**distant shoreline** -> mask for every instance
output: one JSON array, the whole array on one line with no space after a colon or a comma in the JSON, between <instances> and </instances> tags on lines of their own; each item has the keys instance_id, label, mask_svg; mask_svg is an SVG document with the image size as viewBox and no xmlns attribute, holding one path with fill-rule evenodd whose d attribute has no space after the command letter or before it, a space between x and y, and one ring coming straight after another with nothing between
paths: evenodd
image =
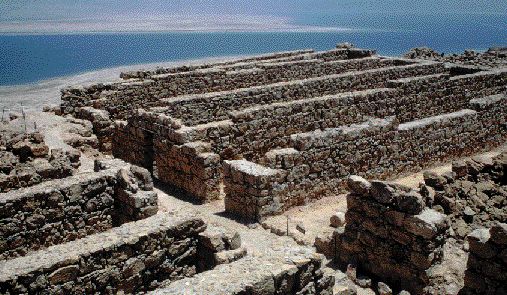
<instances>
[{"instance_id":1,"label":"distant shoreline","mask_svg":"<svg viewBox=\"0 0 507 295\"><path fill-rule=\"evenodd\" d=\"M70 86L87 85L98 83L106 83L122 81L120 77L121 72L140 70L147 70L154 69L158 67L172 67L223 61L246 57L254 55L236 55L216 57L210 57L195 59L137 64L106 68L42 80L32 83L4 86L0 86L0 110L7 109L14 111L21 110L21 105L27 111L41 111L43 106L48 105L58 105L60 102L60 89Z\"/></svg>"},{"instance_id":2,"label":"distant shoreline","mask_svg":"<svg viewBox=\"0 0 507 295\"><path fill-rule=\"evenodd\" d=\"M360 32L366 29L331 27L302 27L300 28L295 28L287 29L289 28L271 29L250 29L252 30L244 29L189 29L167 30L149 30L145 31L141 30L126 30L122 31L118 30L96 31L65 31L43 32L32 31L8 32L0 31L0 36L12 36L43 35L78 35L101 34L148 34L171 33L196 33L200 34L211 33L314 33L323 33L330 32L328 33L345 32ZM379 30L376 31L379 31L389 32L393 30ZM373 29L367 29L370 31Z\"/></svg>"}]
</instances>

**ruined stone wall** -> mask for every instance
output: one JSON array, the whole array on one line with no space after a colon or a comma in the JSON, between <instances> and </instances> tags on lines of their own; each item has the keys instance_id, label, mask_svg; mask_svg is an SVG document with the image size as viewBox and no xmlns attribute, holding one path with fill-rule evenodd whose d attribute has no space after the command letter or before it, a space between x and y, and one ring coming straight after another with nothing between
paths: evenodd
<instances>
[{"instance_id":1,"label":"ruined stone wall","mask_svg":"<svg viewBox=\"0 0 507 295\"><path fill-rule=\"evenodd\" d=\"M377 181L369 182L359 177L350 177L348 186L352 193L347 196L347 211L345 215L346 224L336 236L335 252L337 260L345 264L352 263L356 264L360 270L374 275L394 288L407 290L415 294L436 294L431 291L431 279L429 269L441 262L443 253L443 246L448 235L449 225L447 216L432 209L426 207L426 200L418 191L404 187Z\"/></svg>"},{"instance_id":2,"label":"ruined stone wall","mask_svg":"<svg viewBox=\"0 0 507 295\"><path fill-rule=\"evenodd\" d=\"M505 122L507 115L495 107L503 108L507 107L505 98L490 105L490 109L480 112L468 110L422 119L398 125L394 118L382 120L372 120L367 123L292 135L291 147L270 152L259 162L270 168L284 170L285 177L282 181L274 182L269 185L272 189L265 193L268 197L262 203L261 208L254 208L249 211L280 213L293 206L303 204L311 199L340 192L344 178L351 174L358 174L370 178L385 178L413 171L418 171L430 165L490 148L503 142L507 135L507 131L501 122ZM225 186L233 182L226 177ZM226 194L226 200L235 196ZM249 191L246 184L242 190ZM235 195L242 189L236 189ZM256 178L255 173L250 176Z\"/></svg>"},{"instance_id":3,"label":"ruined stone wall","mask_svg":"<svg viewBox=\"0 0 507 295\"><path fill-rule=\"evenodd\" d=\"M0 260L7 258L25 255L30 252L50 246L81 238L91 234L107 230L115 225L151 216L157 212L157 195L153 192L151 177L147 171L121 162L122 167L111 168L93 173L81 174L59 180L48 181L32 187L0 194L0 231L3 238L0 244Z\"/></svg>"},{"instance_id":4,"label":"ruined stone wall","mask_svg":"<svg viewBox=\"0 0 507 295\"><path fill-rule=\"evenodd\" d=\"M79 160L80 158L79 152L65 152L59 149L50 149L45 143L42 134L37 132L26 134L24 133L3 131L0 137L0 194L23 187L28 187L42 182L48 180L62 178L73 175L80 164Z\"/></svg>"},{"instance_id":5,"label":"ruined stone wall","mask_svg":"<svg viewBox=\"0 0 507 295\"><path fill-rule=\"evenodd\" d=\"M79 113L78 117L91 122L93 127L93 132L97 137L99 144L98 149L103 152L111 152L112 148L112 136L114 129L114 125L110 118L109 113L105 110L96 109L92 107L83 107L79 109Z\"/></svg>"},{"instance_id":6,"label":"ruined stone wall","mask_svg":"<svg viewBox=\"0 0 507 295\"><path fill-rule=\"evenodd\" d=\"M507 294L507 287L505 283L507 280L507 261L506 257L507 247L507 224L503 223L498 223L489 229L484 228L474 230L467 238L469 245L469 254L465 276L465 285L460 294L464 295L479 294L484 294L488 295L497 294Z\"/></svg>"},{"instance_id":7,"label":"ruined stone wall","mask_svg":"<svg viewBox=\"0 0 507 295\"><path fill-rule=\"evenodd\" d=\"M225 210L248 221L257 220L261 220L264 216L269 215L276 211L280 201L272 194L278 184L284 181L285 171L272 169L244 160L232 160L230 161L225 161L223 169L225 198Z\"/></svg>"},{"instance_id":8,"label":"ruined stone wall","mask_svg":"<svg viewBox=\"0 0 507 295\"><path fill-rule=\"evenodd\" d=\"M396 88L402 93L396 102L394 111L400 122L405 122L439 114L457 111L464 108L468 108L469 101L473 99L504 93L507 91L507 70L498 69L498 70L485 71L467 75L453 76L446 74L442 74L418 77L414 77L401 79L388 83L388 87Z\"/></svg>"},{"instance_id":9,"label":"ruined stone wall","mask_svg":"<svg viewBox=\"0 0 507 295\"><path fill-rule=\"evenodd\" d=\"M194 65L185 65L177 67L165 68L157 68L156 70L140 71L123 72L120 74L120 78L127 79L146 78L153 75L166 74L171 73L186 72L206 68L224 66L232 66L239 64L248 63L254 61L267 61L283 59L296 59L302 56L306 56L308 54L313 54L316 52L311 49L307 49L303 50L299 50L272 53L250 57L236 59L228 61L221 62L200 64Z\"/></svg>"},{"instance_id":10,"label":"ruined stone wall","mask_svg":"<svg viewBox=\"0 0 507 295\"><path fill-rule=\"evenodd\" d=\"M430 173L424 173L425 184L432 189L434 197L433 207L438 210L444 212L450 216L452 227L456 236L460 240L464 240L467 235L474 230L482 228L489 228L498 222L507 223L507 193L505 189L507 182L507 153L503 153L491 159L480 157L454 162L452 168L452 172L441 175Z\"/></svg>"},{"instance_id":11,"label":"ruined stone wall","mask_svg":"<svg viewBox=\"0 0 507 295\"><path fill-rule=\"evenodd\" d=\"M315 52L313 49L282 52L237 59L221 62L217 62L205 64L193 65L187 65L179 67L167 68L161 68L151 71L138 71L121 73L120 77L124 79L145 79L157 75L164 74L188 72L203 69L215 68L233 70L250 69L259 65L263 65L271 63L285 62L320 59L325 61L351 59L358 59L372 56L377 53L373 50L353 48L339 48L331 50Z\"/></svg>"},{"instance_id":12,"label":"ruined stone wall","mask_svg":"<svg viewBox=\"0 0 507 295\"><path fill-rule=\"evenodd\" d=\"M230 71L226 68L215 67L201 68L186 72L180 72L165 74L153 75L141 80L132 80L120 83L100 84L85 88L71 88L62 90L62 102L61 109L64 114L77 114L79 107L90 106L108 111L113 119L125 119L128 115L129 110L142 107L156 106L158 101L162 98L188 94L194 94L234 89L267 83L272 83L300 77L323 74L318 68L308 67L306 63L296 61L297 65L293 65L291 61L265 68L238 69ZM348 50L332 50L315 56L316 59L323 57L324 61L347 58Z\"/></svg>"},{"instance_id":13,"label":"ruined stone wall","mask_svg":"<svg viewBox=\"0 0 507 295\"><path fill-rule=\"evenodd\" d=\"M112 155L116 158L118 158L130 163L143 167L151 171L153 170L154 153L153 146L153 132L147 129L140 127L126 124L128 123L124 121L116 121L114 132L111 137L112 145Z\"/></svg>"},{"instance_id":14,"label":"ruined stone wall","mask_svg":"<svg viewBox=\"0 0 507 295\"><path fill-rule=\"evenodd\" d=\"M438 83L431 83L427 80L436 79L437 75L427 79L415 78L402 79L390 85L397 89L379 89L299 100L295 101L257 106L230 113L231 120L233 124L229 142L229 146L235 149L235 154L240 154L249 159L255 159L273 148L283 148L289 146L290 135L297 133L321 129L332 128L343 125L362 122L368 116L381 118L395 115L400 123L407 122L448 112L458 111L469 106L471 98L482 97L486 94L507 92L507 71L502 73L492 72L486 72L480 75L474 75L472 82L469 76L450 80L447 75L439 76ZM420 85L416 88L410 88L412 84Z\"/></svg>"},{"instance_id":15,"label":"ruined stone wall","mask_svg":"<svg viewBox=\"0 0 507 295\"><path fill-rule=\"evenodd\" d=\"M104 233L95 234L75 241L51 247L44 251L39 251L30 255L0 262L0 294L14 294L47 292L53 294L70 294L115 293L119 292L132 293L154 289L165 280L174 280L194 275L198 264L197 247L200 233L206 228L204 222L199 219L176 219L165 214L159 214L140 221L128 223Z\"/></svg>"}]
</instances>

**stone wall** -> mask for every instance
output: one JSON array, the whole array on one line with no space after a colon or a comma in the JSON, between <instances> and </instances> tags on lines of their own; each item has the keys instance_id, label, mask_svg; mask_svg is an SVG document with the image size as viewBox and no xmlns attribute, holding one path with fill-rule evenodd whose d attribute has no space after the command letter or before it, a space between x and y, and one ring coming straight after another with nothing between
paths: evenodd
<instances>
[{"instance_id":1,"label":"stone wall","mask_svg":"<svg viewBox=\"0 0 507 295\"><path fill-rule=\"evenodd\" d=\"M124 121L116 121L114 127L115 127L113 135L111 138L112 144L112 155L116 158L118 158L130 163L143 167L153 172L154 161L153 132L145 128L134 126L133 124L129 125Z\"/></svg>"},{"instance_id":2,"label":"stone wall","mask_svg":"<svg viewBox=\"0 0 507 295\"><path fill-rule=\"evenodd\" d=\"M79 111L78 117L91 122L93 127L93 133L96 135L99 142L99 146L98 149L103 152L111 152L112 148L112 136L114 129L113 123L110 119L109 113L105 110L101 110L90 107L81 107Z\"/></svg>"},{"instance_id":3,"label":"stone wall","mask_svg":"<svg viewBox=\"0 0 507 295\"><path fill-rule=\"evenodd\" d=\"M189 65L185 65L177 67L165 68L158 68L155 70L140 71L122 72L119 76L123 79L135 79L139 78L143 79L153 75L193 71L193 70L213 67L220 66L234 66L234 65L246 63L254 61L267 61L290 58L294 58L296 59L307 54L313 54L316 52L311 49L303 49L305 50L300 50L280 52L266 54L249 57L235 59L227 61L221 62L203 64Z\"/></svg>"},{"instance_id":4,"label":"stone wall","mask_svg":"<svg viewBox=\"0 0 507 295\"><path fill-rule=\"evenodd\" d=\"M197 294L220 295L261 294L271 295L280 294L315 294L324 295L333 294L334 278L331 274L324 272L322 268L322 257L315 255L308 257L301 255L295 256L291 253L286 255L286 261L275 260L267 262L255 257L246 257L234 263L221 265L210 271L204 272L193 277L177 281L147 294L159 294L190 295Z\"/></svg>"},{"instance_id":5,"label":"stone wall","mask_svg":"<svg viewBox=\"0 0 507 295\"><path fill-rule=\"evenodd\" d=\"M445 240L449 233L449 224L447 216L425 206L427 201L418 191L401 186L378 181L369 182L359 177L354 176L349 179L348 186L351 192L347 197L347 211L345 215L346 224L336 236L335 251L337 260L345 264L352 263L357 265L360 270L374 275L384 282L397 289L404 289L416 294L431 294L431 281L429 269L441 262Z\"/></svg>"},{"instance_id":6,"label":"stone wall","mask_svg":"<svg viewBox=\"0 0 507 295\"><path fill-rule=\"evenodd\" d=\"M420 75L429 75L444 72L443 64L433 63L424 63L412 65L395 66L338 74L271 84L267 85L238 89L230 91L197 95L181 96L163 101L166 105L166 114L181 120L184 125L195 125L228 119L228 112L252 106L280 102L284 102L339 93L356 90L361 90L386 87L389 80Z\"/></svg>"},{"instance_id":7,"label":"stone wall","mask_svg":"<svg viewBox=\"0 0 507 295\"><path fill-rule=\"evenodd\" d=\"M119 162L113 167L92 173L85 173L62 179L49 181L27 188L0 194L0 232L3 238L0 244L0 260L7 258L25 255L30 252L53 245L81 238L88 235L107 230L116 225L150 216L157 212L157 195L153 192L152 180L148 172L141 168Z\"/></svg>"},{"instance_id":8,"label":"stone wall","mask_svg":"<svg viewBox=\"0 0 507 295\"><path fill-rule=\"evenodd\" d=\"M222 163L219 155L211 152L211 144L202 142L193 142L180 145L175 145L165 140L157 139L154 144L155 152L155 161L157 169L157 175L158 179L175 187L203 202L220 198L220 193L221 173Z\"/></svg>"},{"instance_id":9,"label":"stone wall","mask_svg":"<svg viewBox=\"0 0 507 295\"><path fill-rule=\"evenodd\" d=\"M498 223L488 229L483 228L474 230L467 238L469 245L469 254L465 276L465 285L460 294L466 295L471 294L484 294L488 295L499 294L507 294L507 287L505 283L507 280L507 261L506 257L507 247L507 224L503 223Z\"/></svg>"},{"instance_id":10,"label":"stone wall","mask_svg":"<svg viewBox=\"0 0 507 295\"><path fill-rule=\"evenodd\" d=\"M249 221L254 220L260 220L264 216L269 215L276 211L280 201L274 197L272 193L277 185L284 180L285 171L278 170L267 168L245 160L224 161L224 189L226 196L225 201L225 211L241 217Z\"/></svg>"},{"instance_id":11,"label":"stone wall","mask_svg":"<svg viewBox=\"0 0 507 295\"><path fill-rule=\"evenodd\" d=\"M30 255L0 262L0 294L27 294L44 293L57 294L128 293L137 293L141 291L152 290L166 280L174 280L195 275L198 261L197 250L199 235L206 227L201 219L176 219L165 214L159 214L139 221L128 223L103 233L93 235L71 242L51 247L44 251L39 251Z\"/></svg>"},{"instance_id":12,"label":"stone wall","mask_svg":"<svg viewBox=\"0 0 507 295\"><path fill-rule=\"evenodd\" d=\"M386 178L413 171L419 171L425 167L451 159L468 155L481 150L486 150L504 141L507 135L507 131L501 123L507 121L507 116L504 112L507 101L504 96L503 99L490 104L483 111L465 110L400 124L393 118L371 120L364 123L292 135L290 147L270 152L259 162L269 168L283 170L284 178L265 185L271 189L263 194L269 197L263 201L262 209L256 208L250 209L259 212L275 214L285 211L289 207L303 204L311 199L341 192L343 180L350 174L357 174L370 178ZM234 195L226 195L226 203L229 198L237 198L240 190L247 191L251 188L246 183L242 189L234 189ZM226 177L225 185L239 184ZM249 174L251 178L258 178L255 171Z\"/></svg>"},{"instance_id":13,"label":"stone wall","mask_svg":"<svg viewBox=\"0 0 507 295\"><path fill-rule=\"evenodd\" d=\"M255 67L251 68L241 66L235 69L225 68L219 64L211 67L196 68L190 71L153 75L140 79L135 79L119 83L99 84L84 88L82 87L63 89L61 110L65 114L77 114L79 107L90 106L108 111L113 119L125 119L131 109L142 107L156 106L156 102L162 98L188 94L195 94L216 91L221 91L267 83L272 83L300 77L306 77L313 74L318 76L319 72L317 68L309 67L304 62L296 61L290 61L277 65L272 65L264 69ZM351 49L336 49L313 55L313 59L322 59L326 61L338 59L346 59ZM358 50L358 54L352 54L358 58L368 56L374 53L363 50ZM297 63L293 71L291 69L291 63ZM311 69L308 73L304 69Z\"/></svg>"}]
</instances>

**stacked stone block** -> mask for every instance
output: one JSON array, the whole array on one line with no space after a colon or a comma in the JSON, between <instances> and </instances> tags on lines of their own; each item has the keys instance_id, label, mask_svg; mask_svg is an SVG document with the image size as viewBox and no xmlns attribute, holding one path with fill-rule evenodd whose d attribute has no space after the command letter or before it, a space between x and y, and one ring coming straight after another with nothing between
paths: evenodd
<instances>
[{"instance_id":1,"label":"stacked stone block","mask_svg":"<svg viewBox=\"0 0 507 295\"><path fill-rule=\"evenodd\" d=\"M109 113L105 110L98 109L91 107L84 107L79 109L78 117L84 120L91 121L93 128L93 133L96 135L99 142L99 150L103 152L110 152L112 149L112 139L111 135L113 134L114 128L113 122L110 119Z\"/></svg>"},{"instance_id":2,"label":"stacked stone block","mask_svg":"<svg viewBox=\"0 0 507 295\"><path fill-rule=\"evenodd\" d=\"M208 227L204 232L200 234L199 246L198 247L199 264L198 270L201 271L209 270L215 268L217 265L230 263L244 257L247 253L246 248L242 247L241 237L238 232L232 232L216 227Z\"/></svg>"},{"instance_id":3,"label":"stacked stone block","mask_svg":"<svg viewBox=\"0 0 507 295\"><path fill-rule=\"evenodd\" d=\"M471 294L484 294L488 295L499 294L507 294L507 287L505 283L507 280L507 224L503 223L498 223L490 228L477 229L468 235L467 240L469 244L469 254L465 276L465 285L460 294L466 295Z\"/></svg>"},{"instance_id":4,"label":"stacked stone block","mask_svg":"<svg viewBox=\"0 0 507 295\"><path fill-rule=\"evenodd\" d=\"M5 294L32 294L36 293L65 294L113 293L123 292L130 294L154 289L163 281L181 279L195 274L198 260L197 251L199 235L206 227L201 219L175 219L165 214L160 214L140 221L128 223L107 232L97 234L64 244L53 246L44 251L39 251L30 255L0 262L0 293Z\"/></svg>"},{"instance_id":5,"label":"stacked stone block","mask_svg":"<svg viewBox=\"0 0 507 295\"><path fill-rule=\"evenodd\" d=\"M282 171L268 168L243 160L224 161L224 189L227 197L225 200L225 210L250 221L260 220L261 218L269 213L279 212L278 200L274 199L272 193L273 187L277 185L277 182L283 179L284 175Z\"/></svg>"},{"instance_id":6,"label":"stacked stone block","mask_svg":"<svg viewBox=\"0 0 507 295\"><path fill-rule=\"evenodd\" d=\"M426 207L426 200L418 191L401 186L378 181L369 182L359 177L349 177L348 186L351 191L347 198L346 224L341 233L336 236L336 259L344 263L355 263L362 270L378 277L392 286L418 294L429 292L426 288L432 285L428 270L442 260L443 246L449 233L449 222L447 216L432 209Z\"/></svg>"},{"instance_id":7,"label":"stacked stone block","mask_svg":"<svg viewBox=\"0 0 507 295\"><path fill-rule=\"evenodd\" d=\"M142 167L152 171L153 169L154 154L153 147L153 133L148 130L142 128L131 126L126 127L127 123L124 121L116 121L115 124L114 134L112 138L112 155L116 158L122 159L128 162Z\"/></svg>"},{"instance_id":8,"label":"stacked stone block","mask_svg":"<svg viewBox=\"0 0 507 295\"><path fill-rule=\"evenodd\" d=\"M157 177L162 181L170 184L203 202L220 198L221 168L222 166L220 156L212 152L210 144L202 142L192 142L181 145L176 145L163 141L156 140L154 148L156 149L155 160L157 167Z\"/></svg>"}]
</instances>

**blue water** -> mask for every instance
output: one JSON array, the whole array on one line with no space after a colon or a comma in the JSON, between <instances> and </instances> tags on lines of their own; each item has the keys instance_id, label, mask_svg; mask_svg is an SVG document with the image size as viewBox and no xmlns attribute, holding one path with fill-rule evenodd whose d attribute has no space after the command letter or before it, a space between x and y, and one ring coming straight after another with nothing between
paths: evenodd
<instances>
[{"instance_id":1,"label":"blue water","mask_svg":"<svg viewBox=\"0 0 507 295\"><path fill-rule=\"evenodd\" d=\"M298 24L345 27L358 29L350 32L234 33L133 33L46 35L0 35L0 85L13 85L31 83L61 76L66 76L88 71L124 65L171 61L209 57L252 54L307 48L322 50L333 48L337 42L351 42L361 47L377 49L379 53L386 55L399 55L416 46L428 46L443 52L460 52L466 49L486 49L492 46L507 45L507 15L431 15L417 14L411 15L367 14L331 14L321 13L313 15L304 15L295 20Z\"/></svg>"}]
</instances>

